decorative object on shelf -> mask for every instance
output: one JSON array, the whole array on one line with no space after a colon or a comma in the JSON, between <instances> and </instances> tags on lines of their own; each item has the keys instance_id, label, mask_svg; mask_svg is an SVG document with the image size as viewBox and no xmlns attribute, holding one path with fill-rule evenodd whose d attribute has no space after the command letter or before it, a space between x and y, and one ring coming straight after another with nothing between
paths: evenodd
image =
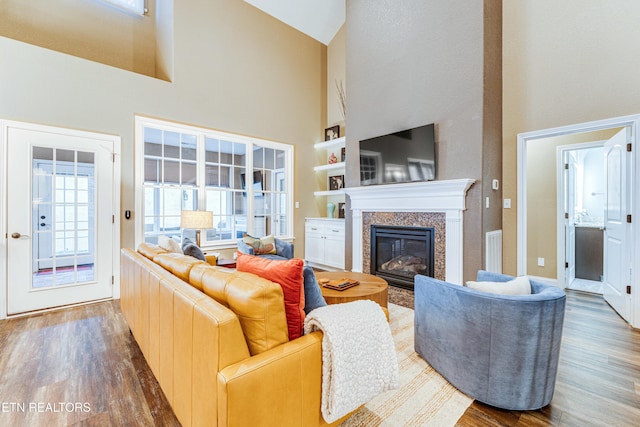
<instances>
[{"instance_id":1,"label":"decorative object on shelf","mask_svg":"<svg viewBox=\"0 0 640 427\"><path fill-rule=\"evenodd\" d=\"M183 210L181 213L181 220L180 227L183 229L196 229L196 245L200 247L200 230L213 228L213 212L209 211L202 211L194 210L196 211Z\"/></svg>"},{"instance_id":2,"label":"decorative object on shelf","mask_svg":"<svg viewBox=\"0 0 640 427\"><path fill-rule=\"evenodd\" d=\"M347 148L343 147L341 149L341 162L345 162L346 156L346 149Z\"/></svg>"},{"instance_id":3,"label":"decorative object on shelf","mask_svg":"<svg viewBox=\"0 0 640 427\"><path fill-rule=\"evenodd\" d=\"M336 125L325 129L325 141L328 141L336 139L340 137L340 125Z\"/></svg>"},{"instance_id":4,"label":"decorative object on shelf","mask_svg":"<svg viewBox=\"0 0 640 427\"><path fill-rule=\"evenodd\" d=\"M345 204L344 202L340 202L339 204L338 202L338 218L345 218Z\"/></svg>"},{"instance_id":5,"label":"decorative object on shelf","mask_svg":"<svg viewBox=\"0 0 640 427\"><path fill-rule=\"evenodd\" d=\"M335 204L330 202L328 203L327 204L327 218L334 218L335 206Z\"/></svg>"},{"instance_id":6,"label":"decorative object on shelf","mask_svg":"<svg viewBox=\"0 0 640 427\"><path fill-rule=\"evenodd\" d=\"M344 175L336 175L334 176L330 176L329 179L329 190L339 190L344 188Z\"/></svg>"},{"instance_id":7,"label":"decorative object on shelf","mask_svg":"<svg viewBox=\"0 0 640 427\"><path fill-rule=\"evenodd\" d=\"M342 80L338 81L337 78L335 82L336 84L336 88L338 96L340 111L344 120L346 120L346 93L344 87L344 85Z\"/></svg>"},{"instance_id":8,"label":"decorative object on shelf","mask_svg":"<svg viewBox=\"0 0 640 427\"><path fill-rule=\"evenodd\" d=\"M328 163L330 164L334 164L337 163L337 156L332 152L328 159Z\"/></svg>"}]
</instances>

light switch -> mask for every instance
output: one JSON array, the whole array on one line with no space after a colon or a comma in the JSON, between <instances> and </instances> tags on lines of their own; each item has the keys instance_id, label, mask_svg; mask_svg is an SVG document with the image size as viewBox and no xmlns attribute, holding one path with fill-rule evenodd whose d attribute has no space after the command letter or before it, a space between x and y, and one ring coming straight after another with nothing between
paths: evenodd
<instances>
[{"instance_id":1,"label":"light switch","mask_svg":"<svg viewBox=\"0 0 640 427\"><path fill-rule=\"evenodd\" d=\"M490 206L490 198L488 197L486 197L486 208L488 209Z\"/></svg>"},{"instance_id":2,"label":"light switch","mask_svg":"<svg viewBox=\"0 0 640 427\"><path fill-rule=\"evenodd\" d=\"M545 261L545 259L541 257L538 257L537 261L537 265L540 267L544 267Z\"/></svg>"},{"instance_id":3,"label":"light switch","mask_svg":"<svg viewBox=\"0 0 640 427\"><path fill-rule=\"evenodd\" d=\"M511 199L507 198L505 199L504 200L504 209L510 209L511 207Z\"/></svg>"}]
</instances>

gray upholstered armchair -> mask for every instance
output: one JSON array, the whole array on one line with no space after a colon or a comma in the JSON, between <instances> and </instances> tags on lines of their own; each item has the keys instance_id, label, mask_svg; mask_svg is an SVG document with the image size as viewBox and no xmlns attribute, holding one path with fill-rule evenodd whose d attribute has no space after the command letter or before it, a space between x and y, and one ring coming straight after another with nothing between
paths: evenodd
<instances>
[{"instance_id":1,"label":"gray upholstered armchair","mask_svg":"<svg viewBox=\"0 0 640 427\"><path fill-rule=\"evenodd\" d=\"M496 407L512 410L529 410L538 409L550 403L554 392L565 309L566 295L564 291L556 287L531 280L531 295L510 296L487 293L419 275L415 279L415 349L430 365L458 389L477 400ZM482 271L478 272L478 281L506 282L514 277Z\"/></svg>"}]
</instances>

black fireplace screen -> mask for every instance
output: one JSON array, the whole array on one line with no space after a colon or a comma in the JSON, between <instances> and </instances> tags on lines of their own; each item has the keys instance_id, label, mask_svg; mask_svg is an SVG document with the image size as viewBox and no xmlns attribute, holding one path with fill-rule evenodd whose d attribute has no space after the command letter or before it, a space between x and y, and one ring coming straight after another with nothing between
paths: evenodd
<instances>
[{"instance_id":1,"label":"black fireplace screen","mask_svg":"<svg viewBox=\"0 0 640 427\"><path fill-rule=\"evenodd\" d=\"M383 278L393 285L413 289L414 275L419 274L433 277L434 265L434 228L422 227L408 227L371 225L371 273Z\"/></svg>"}]
</instances>

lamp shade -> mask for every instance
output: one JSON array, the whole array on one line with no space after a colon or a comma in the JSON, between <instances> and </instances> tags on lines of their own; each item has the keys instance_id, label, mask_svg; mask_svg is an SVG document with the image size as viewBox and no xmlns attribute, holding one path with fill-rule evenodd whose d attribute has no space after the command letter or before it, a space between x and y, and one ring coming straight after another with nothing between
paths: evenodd
<instances>
[{"instance_id":1,"label":"lamp shade","mask_svg":"<svg viewBox=\"0 0 640 427\"><path fill-rule=\"evenodd\" d=\"M209 229L213 227L213 212L209 211L191 211L183 210L181 213L181 228L186 229Z\"/></svg>"}]
</instances>

